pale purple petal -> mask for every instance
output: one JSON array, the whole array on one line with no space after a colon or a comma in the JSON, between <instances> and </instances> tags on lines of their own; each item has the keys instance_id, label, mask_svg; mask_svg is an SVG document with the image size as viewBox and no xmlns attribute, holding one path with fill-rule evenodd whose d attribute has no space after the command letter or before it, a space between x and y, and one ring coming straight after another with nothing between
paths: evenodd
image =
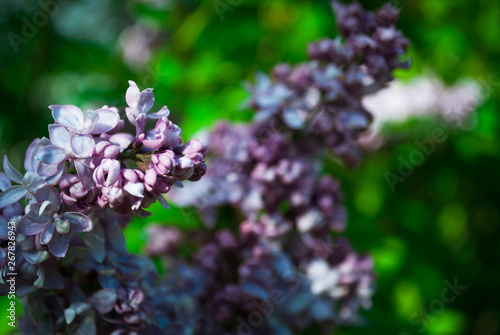
<instances>
[{"instance_id":1,"label":"pale purple petal","mask_svg":"<svg viewBox=\"0 0 500 335\"><path fill-rule=\"evenodd\" d=\"M81 182L85 188L90 189L93 187L92 170L86 163L79 160L75 160L74 162L77 173L79 178Z\"/></svg>"},{"instance_id":2,"label":"pale purple petal","mask_svg":"<svg viewBox=\"0 0 500 335\"><path fill-rule=\"evenodd\" d=\"M170 113L167 107L165 105L159 112L155 113L149 113L147 116L148 118L153 119L158 119L164 116L167 117L168 117Z\"/></svg>"},{"instance_id":3,"label":"pale purple petal","mask_svg":"<svg viewBox=\"0 0 500 335\"><path fill-rule=\"evenodd\" d=\"M138 136L140 134L144 133L145 127L147 121L147 117L146 114L140 113L137 118L136 121L135 126L136 124L136 136Z\"/></svg>"},{"instance_id":4,"label":"pale purple petal","mask_svg":"<svg viewBox=\"0 0 500 335\"><path fill-rule=\"evenodd\" d=\"M47 224L33 222L31 219L26 216L25 216L20 219L16 225L16 231L21 234L29 236L38 234L38 233L42 232L46 225Z\"/></svg>"},{"instance_id":5,"label":"pale purple petal","mask_svg":"<svg viewBox=\"0 0 500 335\"><path fill-rule=\"evenodd\" d=\"M95 126L91 134L99 134L107 132L111 130L117 126L120 120L119 114L112 110L108 109L99 109L95 111L99 117Z\"/></svg>"},{"instance_id":6,"label":"pale purple petal","mask_svg":"<svg viewBox=\"0 0 500 335\"><path fill-rule=\"evenodd\" d=\"M3 216L6 218L13 218L22 215L24 212L24 206L20 201L8 206L3 209Z\"/></svg>"},{"instance_id":7,"label":"pale purple petal","mask_svg":"<svg viewBox=\"0 0 500 335\"><path fill-rule=\"evenodd\" d=\"M83 124L83 114L81 110L77 107L72 105L52 105L48 107L52 110L52 115L57 122L62 125L69 128L77 128Z\"/></svg>"},{"instance_id":8,"label":"pale purple petal","mask_svg":"<svg viewBox=\"0 0 500 335\"><path fill-rule=\"evenodd\" d=\"M0 191L4 191L9 187L11 186L11 182L10 181L5 174L1 173L0 174Z\"/></svg>"},{"instance_id":9,"label":"pale purple petal","mask_svg":"<svg viewBox=\"0 0 500 335\"><path fill-rule=\"evenodd\" d=\"M29 146L25 154L25 157L24 166L27 172L28 171L33 171L32 168L32 162L35 150L36 149L38 144L40 141L40 139L36 138L36 139L32 141L32 142Z\"/></svg>"},{"instance_id":10,"label":"pale purple petal","mask_svg":"<svg viewBox=\"0 0 500 335\"><path fill-rule=\"evenodd\" d=\"M51 185L54 185L58 183L61 178L66 172L66 166L63 164L59 164L61 165L57 166L57 173L52 176L51 177L46 179L46 182Z\"/></svg>"},{"instance_id":11,"label":"pale purple petal","mask_svg":"<svg viewBox=\"0 0 500 335\"><path fill-rule=\"evenodd\" d=\"M55 232L52 237L51 241L48 244L49 249L56 257L60 257L61 258L65 256L68 249L69 243L69 234L66 234L62 235L56 232Z\"/></svg>"},{"instance_id":12,"label":"pale purple petal","mask_svg":"<svg viewBox=\"0 0 500 335\"><path fill-rule=\"evenodd\" d=\"M138 106L140 113L145 114L151 109L154 103L154 97L153 90L149 88L144 90L140 93L140 100Z\"/></svg>"},{"instance_id":13,"label":"pale purple petal","mask_svg":"<svg viewBox=\"0 0 500 335\"><path fill-rule=\"evenodd\" d=\"M22 183L23 175L15 169L12 166L9 161L6 154L5 156L4 154L3 163L3 168L6 175L9 179L16 183L20 184Z\"/></svg>"},{"instance_id":14,"label":"pale purple petal","mask_svg":"<svg viewBox=\"0 0 500 335\"><path fill-rule=\"evenodd\" d=\"M0 193L0 208L3 208L8 206L20 200L25 196L27 192L25 187L21 186L13 186L8 188L2 193Z\"/></svg>"},{"instance_id":15,"label":"pale purple petal","mask_svg":"<svg viewBox=\"0 0 500 335\"><path fill-rule=\"evenodd\" d=\"M24 258L28 263L33 264L39 264L43 262L49 258L49 254L46 250L40 251L36 250L36 248L35 248L28 251L24 250L23 252L24 256Z\"/></svg>"},{"instance_id":16,"label":"pale purple petal","mask_svg":"<svg viewBox=\"0 0 500 335\"><path fill-rule=\"evenodd\" d=\"M119 146L122 151L126 149L131 144L134 139L134 135L127 133L117 133L109 138L109 142L110 142L118 146Z\"/></svg>"},{"instance_id":17,"label":"pale purple petal","mask_svg":"<svg viewBox=\"0 0 500 335\"><path fill-rule=\"evenodd\" d=\"M50 201L48 202L53 203L58 209L60 206L60 201L59 192L53 187L49 185L44 185L36 190L35 195L35 199L40 203L46 201Z\"/></svg>"},{"instance_id":18,"label":"pale purple petal","mask_svg":"<svg viewBox=\"0 0 500 335\"><path fill-rule=\"evenodd\" d=\"M142 183L127 183L124 187L125 190L130 194L137 197L142 198L144 197L144 184Z\"/></svg>"},{"instance_id":19,"label":"pale purple petal","mask_svg":"<svg viewBox=\"0 0 500 335\"><path fill-rule=\"evenodd\" d=\"M120 167L120 162L116 160L110 160L108 163L109 166L107 179L106 180L106 186L109 186L115 183L118 179L120 175L120 171L121 165Z\"/></svg>"},{"instance_id":20,"label":"pale purple petal","mask_svg":"<svg viewBox=\"0 0 500 335\"><path fill-rule=\"evenodd\" d=\"M76 212L67 212L62 215L62 218L69 221L71 224L71 231L78 232L88 232L92 230L93 228L93 223L91 219L86 215Z\"/></svg>"},{"instance_id":21,"label":"pale purple petal","mask_svg":"<svg viewBox=\"0 0 500 335\"><path fill-rule=\"evenodd\" d=\"M67 154L65 150L63 148L53 145L49 145L36 154L35 157L38 160L46 164L58 164L65 160L67 158Z\"/></svg>"},{"instance_id":22,"label":"pale purple petal","mask_svg":"<svg viewBox=\"0 0 500 335\"><path fill-rule=\"evenodd\" d=\"M137 125L137 120L136 122L137 116L140 114L136 111L137 110L129 107L126 107L125 109L126 115L130 123L135 126Z\"/></svg>"},{"instance_id":23,"label":"pale purple petal","mask_svg":"<svg viewBox=\"0 0 500 335\"><path fill-rule=\"evenodd\" d=\"M65 127L60 125L54 124L48 126L50 141L51 141L53 145L63 148L68 148L72 137L70 131Z\"/></svg>"},{"instance_id":24,"label":"pale purple petal","mask_svg":"<svg viewBox=\"0 0 500 335\"><path fill-rule=\"evenodd\" d=\"M74 135L71 139L71 146L72 150L76 157L85 158L90 157L95 144L93 137L90 135Z\"/></svg>"},{"instance_id":25,"label":"pale purple petal","mask_svg":"<svg viewBox=\"0 0 500 335\"><path fill-rule=\"evenodd\" d=\"M64 161L58 164L47 164L43 162L40 162L37 169L37 174L43 177L51 177L60 174L61 170L65 169Z\"/></svg>"},{"instance_id":26,"label":"pale purple petal","mask_svg":"<svg viewBox=\"0 0 500 335\"><path fill-rule=\"evenodd\" d=\"M26 208L26 217L30 219L31 221L42 224L46 224L51 221L54 213L58 211L58 208L55 208L55 206L50 206L45 208L45 211L41 211L41 207L42 205L38 203L30 203Z\"/></svg>"},{"instance_id":27,"label":"pale purple petal","mask_svg":"<svg viewBox=\"0 0 500 335\"><path fill-rule=\"evenodd\" d=\"M46 213L53 213L58 211L59 209L59 207L55 204L47 200L42 203L41 204L38 214L41 216L45 214Z\"/></svg>"},{"instance_id":28,"label":"pale purple petal","mask_svg":"<svg viewBox=\"0 0 500 335\"><path fill-rule=\"evenodd\" d=\"M130 85L126 92L126 101L128 105L132 108L136 109L137 108L140 97L140 91L138 87L134 81L129 81L129 85Z\"/></svg>"},{"instance_id":29,"label":"pale purple petal","mask_svg":"<svg viewBox=\"0 0 500 335\"><path fill-rule=\"evenodd\" d=\"M45 245L49 243L54 233L55 227L54 222L51 221L44 229L41 235L40 236L40 243L43 245Z\"/></svg>"},{"instance_id":30,"label":"pale purple petal","mask_svg":"<svg viewBox=\"0 0 500 335\"><path fill-rule=\"evenodd\" d=\"M44 179L37 174L32 172L27 172L24 177L23 180L23 184L26 188L28 192L34 194L37 188L44 184L46 184L45 183Z\"/></svg>"},{"instance_id":31,"label":"pale purple petal","mask_svg":"<svg viewBox=\"0 0 500 335\"><path fill-rule=\"evenodd\" d=\"M96 111L90 110L88 110L82 127L78 132L80 134L88 134L92 133L98 121L99 117L99 116Z\"/></svg>"}]
</instances>

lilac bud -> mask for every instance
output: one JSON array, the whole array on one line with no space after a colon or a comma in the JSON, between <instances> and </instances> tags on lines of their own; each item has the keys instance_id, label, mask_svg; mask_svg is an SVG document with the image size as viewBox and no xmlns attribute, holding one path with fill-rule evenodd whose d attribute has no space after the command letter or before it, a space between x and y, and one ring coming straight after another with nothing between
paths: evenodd
<instances>
[{"instance_id":1,"label":"lilac bud","mask_svg":"<svg viewBox=\"0 0 500 335\"><path fill-rule=\"evenodd\" d=\"M176 125L169 121L167 117L163 115L158 121L154 129L151 130L138 136L138 140L143 143L145 147L155 150L162 148L175 148L181 144L182 140L180 136L182 132L180 128Z\"/></svg>"},{"instance_id":2,"label":"lilac bud","mask_svg":"<svg viewBox=\"0 0 500 335\"><path fill-rule=\"evenodd\" d=\"M272 72L275 79L280 82L285 82L288 78L291 72L291 68L289 64L281 63L279 64L278 64L273 68L273 72Z\"/></svg>"},{"instance_id":3,"label":"lilac bud","mask_svg":"<svg viewBox=\"0 0 500 335\"><path fill-rule=\"evenodd\" d=\"M292 86L293 87L301 91L305 91L311 83L312 78L311 67L307 64L302 64L295 67L289 77L289 81Z\"/></svg>"},{"instance_id":4,"label":"lilac bud","mask_svg":"<svg viewBox=\"0 0 500 335\"><path fill-rule=\"evenodd\" d=\"M188 178L191 181L196 181L200 179L206 173L205 156L207 148L204 144L197 140L192 140L187 142L181 147L177 151L181 151L185 158L187 158L191 160L193 164L193 172L192 176Z\"/></svg>"},{"instance_id":5,"label":"lilac bud","mask_svg":"<svg viewBox=\"0 0 500 335\"><path fill-rule=\"evenodd\" d=\"M153 166L158 175L164 176L168 175L177 167L177 162L175 157L175 153L171 150L167 150L158 154L152 154L151 159Z\"/></svg>"},{"instance_id":6,"label":"lilac bud","mask_svg":"<svg viewBox=\"0 0 500 335\"><path fill-rule=\"evenodd\" d=\"M93 178L95 183L97 187L108 186L112 185L118 180L120 173L121 164L118 160L105 158L101 163L95 170L93 174Z\"/></svg>"},{"instance_id":7,"label":"lilac bud","mask_svg":"<svg viewBox=\"0 0 500 335\"><path fill-rule=\"evenodd\" d=\"M79 211L84 211L88 209L95 201L97 196L97 191L95 187L90 190L86 189L77 176L68 174L61 179L59 186L61 190L61 199L64 205L68 208L73 209L73 208Z\"/></svg>"},{"instance_id":8,"label":"lilac bud","mask_svg":"<svg viewBox=\"0 0 500 335\"><path fill-rule=\"evenodd\" d=\"M189 178L193 175L194 169L194 165L192 160L186 157L179 157L181 158L177 158L177 166L175 170L175 175L179 181L185 180Z\"/></svg>"}]
</instances>

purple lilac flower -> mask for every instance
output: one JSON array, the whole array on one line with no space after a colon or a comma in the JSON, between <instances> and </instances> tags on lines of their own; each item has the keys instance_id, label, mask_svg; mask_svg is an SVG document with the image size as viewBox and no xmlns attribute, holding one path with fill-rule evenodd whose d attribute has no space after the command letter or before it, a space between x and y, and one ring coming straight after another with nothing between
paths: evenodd
<instances>
[{"instance_id":1,"label":"purple lilac flower","mask_svg":"<svg viewBox=\"0 0 500 335\"><path fill-rule=\"evenodd\" d=\"M47 183L52 184L56 183L64 173L65 167L53 169L53 167L45 164L35 158L38 153L42 151L50 145L50 141L45 138L40 139L36 139L31 143L26 152L24 164L26 171L24 176L12 167L6 156L4 156L3 165L6 176L12 181L21 185L14 185L4 190L0 195L0 208L10 205L24 198L29 202L33 196L37 188Z\"/></svg>"},{"instance_id":2,"label":"purple lilac flower","mask_svg":"<svg viewBox=\"0 0 500 335\"><path fill-rule=\"evenodd\" d=\"M69 232L87 232L92 230L93 226L92 220L87 216L81 213L75 212L69 212L61 213L61 203L58 192L54 187L46 185L36 190L35 197L36 202L30 203L26 208L26 215L21 218L16 226L16 230L20 233L29 236L38 235L40 239L40 244L47 245L50 251L57 257L65 257L69 244Z\"/></svg>"},{"instance_id":3,"label":"purple lilac flower","mask_svg":"<svg viewBox=\"0 0 500 335\"><path fill-rule=\"evenodd\" d=\"M125 109L127 117L130 123L136 127L136 137L144 133L147 118L154 119L159 119L165 116L165 117L169 115L169 111L165 105L158 113L148 113L152 107L154 102L154 96L151 88L140 91L135 82L129 80L129 87L126 93L126 101L129 106Z\"/></svg>"},{"instance_id":4,"label":"purple lilac flower","mask_svg":"<svg viewBox=\"0 0 500 335\"><path fill-rule=\"evenodd\" d=\"M59 124L49 125L49 131L50 139L52 143L37 154L36 158L46 164L60 166L61 168L64 161L69 160L74 163L79 177L85 187L91 188L92 184L91 176L92 172L89 166L90 160L95 143L92 134L101 134L113 129L119 124L119 115L115 110L109 109L99 109L95 111L90 110L84 115L78 107L70 105L51 105L52 115Z\"/></svg>"},{"instance_id":5,"label":"purple lilac flower","mask_svg":"<svg viewBox=\"0 0 500 335\"><path fill-rule=\"evenodd\" d=\"M141 91L132 81L126 95L128 120L137 128L135 136L121 132L124 125L116 108L107 106L84 114L74 106L51 106L56 124L49 127L50 139L35 140L28 149L25 161L26 175L19 173L4 159L5 176L0 173L0 284L4 281L7 268L8 220L16 222L16 295L28 297L21 332L50 334L70 332L92 334L237 334L239 320L249 320L256 310L265 311L274 292L281 292L287 303L274 305L273 310L252 332L260 335L301 333L314 327L315 331L331 333L337 326L359 322L358 310L370 307L373 290L373 263L370 257L355 253L346 239L329 237L344 230L346 219L339 182L321 172L326 150L331 150L352 165L360 158L355 143L357 137L370 123L370 116L361 105L362 96L379 89L391 79L391 70L406 66L399 58L409 44L394 27L397 12L390 6L383 7L384 12L366 13L359 4L348 5L334 4L342 39L320 41L307 47L311 61L293 67L285 64L275 66L272 79L260 74L250 104L257 112L257 121L248 125L219 124L209 135L208 171L205 162L207 148L196 139L183 143L180 129L169 120L166 106L155 114L148 114L155 100L151 88ZM184 180L197 181L201 181L187 186L173 197L201 210L204 222L211 228L186 232L170 227L152 227L148 253L166 258L167 271L160 277L150 259L127 253L123 231L133 214L148 215L144 210L156 200L167 206L163 195ZM159 120L152 130L146 130L147 117ZM8 294L8 285L0 285L0 295ZM220 220L216 214L221 212L232 221ZM376 23L374 30L365 30L369 23Z\"/></svg>"}]
</instances>

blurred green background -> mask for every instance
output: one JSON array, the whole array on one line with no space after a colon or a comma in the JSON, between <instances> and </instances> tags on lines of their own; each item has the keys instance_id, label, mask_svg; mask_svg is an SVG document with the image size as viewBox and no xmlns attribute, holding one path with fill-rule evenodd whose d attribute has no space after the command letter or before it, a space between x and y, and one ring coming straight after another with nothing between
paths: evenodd
<instances>
[{"instance_id":1,"label":"blurred green background","mask_svg":"<svg viewBox=\"0 0 500 335\"><path fill-rule=\"evenodd\" d=\"M357 250L371 253L375 259L378 280L373 309L365 313L366 327L340 329L338 334L426 334L435 335L474 334L487 335L500 334L499 206L500 136L499 132L500 64L500 2L495 0L466 1L462 0L401 0L392 3L401 9L400 27L412 42L410 53L414 65L408 73L399 72L398 77L406 81L431 69L449 85L465 77L475 79L489 95L473 115L475 127L467 131L447 128L447 139L402 183L398 183L392 193L384 176L387 171L397 172L400 156L407 157L417 148L413 140L426 138L442 121L430 117L416 118L384 128L389 143L369 154L359 169L352 172L330 161L327 168L341 180L350 217L346 234ZM0 17L0 97L4 105L0 113L0 154L7 154L16 168L22 168L23 153L33 138L47 135L47 124L53 121L47 106L51 104L72 104L85 108L97 108L106 103L124 110L127 80L135 80L141 88L153 87L158 105L166 103L172 113L172 120L180 125L188 138L201 129L208 129L219 120L245 121L251 118L251 112L241 110L240 105L248 96L242 86L243 81L252 79L257 70L269 71L276 62L299 62L305 59L307 42L336 34L335 22L328 1L176 0L120 1L116 0L34 1L2 2ZM172 223L188 230L199 223L186 218L185 213L175 208L168 211L155 208L153 217L134 221L126 232L130 251L141 252L147 237L143 226L150 222ZM459 284L467 286L453 302L440 304L446 280L452 282L456 279ZM367 8L374 9L383 2L361 1ZM1 317L0 334L8 333L7 321ZM48 6L53 9L50 19L42 9ZM0 298L0 310L4 310L7 300Z\"/></svg>"}]
</instances>

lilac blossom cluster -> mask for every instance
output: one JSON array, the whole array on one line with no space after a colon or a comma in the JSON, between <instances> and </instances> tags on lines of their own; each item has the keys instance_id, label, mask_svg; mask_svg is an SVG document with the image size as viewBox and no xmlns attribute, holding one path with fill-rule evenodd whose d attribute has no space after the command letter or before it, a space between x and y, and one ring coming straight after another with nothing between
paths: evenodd
<instances>
[{"instance_id":1,"label":"lilac blossom cluster","mask_svg":"<svg viewBox=\"0 0 500 335\"><path fill-rule=\"evenodd\" d=\"M350 166L355 166L361 158L355 142L359 134L368 128L372 117L363 107L361 101L364 96L383 88L391 79L393 69L407 67L400 58L409 43L394 26L398 13L392 6L384 6L375 13L365 12L358 3L347 5L334 3L341 38L333 40L326 39L309 45L308 50L311 61L293 67L281 64L274 67L272 79L261 74L251 92L250 106L257 111L255 121L250 124L219 123L207 136L209 170L201 182L170 193L174 202L186 207L186 213L199 212L209 231L188 237L170 227L154 227L148 251L152 255L161 255L174 267L179 264L175 256L177 248L188 240L199 239L203 247L191 258L204 275L204 309L218 325L217 331L201 333L226 334L297 334L307 330L329 335L336 327L361 322L359 310L370 308L374 285L373 263L370 257L354 251L347 240L339 236L345 229L347 217L339 182L324 172L324 162L331 151ZM225 217L231 217L239 223L238 227L222 228Z\"/></svg>"},{"instance_id":2,"label":"lilac blossom cluster","mask_svg":"<svg viewBox=\"0 0 500 335\"><path fill-rule=\"evenodd\" d=\"M8 270L7 221L16 222L16 283L18 296L23 298L27 313L19 323L22 334L109 334L116 335L159 334L186 335L295 334L307 331L326 334L341 326L360 322L359 310L370 308L374 286L373 262L369 256L357 253L342 235L348 219L339 182L325 173L324 162L331 151L353 167L360 159L354 140L369 126L371 118L361 105L361 97L382 88L391 78L393 70L406 65L399 59L409 43L395 27L398 12L388 5L373 13L365 12L358 3L347 5L333 3L341 38L313 43L307 48L312 61L293 67L283 64L274 67L272 79L261 74L252 90L250 105L257 111L254 123L239 125L220 123L207 136L209 152L197 139L182 144L180 129L169 120L166 106L156 113L149 113L154 101L152 89L141 91L133 81L126 93L126 117L136 129L135 135L123 133L124 122L116 108L106 107L85 113L73 106L50 106L56 123L49 127L49 138L36 139L26 152L24 176L4 160L5 175L0 174L0 282ZM188 219L200 215L205 227L188 231L169 226L150 226L146 257L127 253L123 231L133 215L147 216L145 209L157 200L168 207L163 195L168 192L174 202L184 207L183 212ZM166 274L160 276L152 259L166 266ZM158 120L154 128L146 131L148 118ZM184 180L195 181L180 188L171 188ZM7 285L1 285L1 294L7 294Z\"/></svg>"},{"instance_id":3,"label":"lilac blossom cluster","mask_svg":"<svg viewBox=\"0 0 500 335\"><path fill-rule=\"evenodd\" d=\"M362 97L378 90L392 80L392 71L398 68L407 68L410 62L400 59L408 48L409 42L394 26L398 19L398 10L389 4L383 6L374 13L365 11L358 2L346 5L334 1L333 6L338 19L337 24L340 36L335 39L325 39L309 44L307 49L310 61L292 67L287 64L279 64L274 67L271 78L263 74L259 75L255 86L250 87L253 95L249 105L257 111L256 120L261 121L276 118L285 124L288 128L299 131L304 135L315 139L319 144L328 148L350 166L356 166L360 159L360 154L355 142L359 135L368 128L373 118L362 105Z\"/></svg>"},{"instance_id":4,"label":"lilac blossom cluster","mask_svg":"<svg viewBox=\"0 0 500 335\"><path fill-rule=\"evenodd\" d=\"M128 287L111 274L132 268L126 266L127 252L119 243L121 231L132 215L149 216L145 209L158 200L164 207L169 207L164 197L174 185L182 187L181 181L198 181L206 173L205 156L206 146L194 139L183 144L180 128L168 119L169 111L166 106L156 113L149 113L155 101L152 89L140 90L131 80L126 95L127 106L125 110L128 121L136 128L135 135L123 132L125 125L117 108L108 106L84 112L74 105L49 105L55 123L48 126L49 138L34 139L25 153L24 175L13 167L5 155L3 159L4 174L0 174L0 291L3 295L8 292L5 277L7 273L16 273L17 296L27 298L30 315L38 308L30 299L41 299L46 304L47 297L55 294L46 290L55 290L61 305L47 307L48 312L61 311L55 324L47 326L42 333L49 334L68 326L90 334L99 321L87 319L93 312L93 306L100 312L105 311L101 300L114 298L111 307L124 323L133 324L137 321L136 306L141 303L142 292ZM73 292L60 293L63 289L72 291L82 283L72 283L73 274L85 273L93 269L104 291L72 298ZM8 221L15 223L16 243L11 244ZM147 119L158 120L152 129L146 130ZM113 221L122 222L114 226ZM139 265L138 272L144 270Z\"/></svg>"}]
</instances>

